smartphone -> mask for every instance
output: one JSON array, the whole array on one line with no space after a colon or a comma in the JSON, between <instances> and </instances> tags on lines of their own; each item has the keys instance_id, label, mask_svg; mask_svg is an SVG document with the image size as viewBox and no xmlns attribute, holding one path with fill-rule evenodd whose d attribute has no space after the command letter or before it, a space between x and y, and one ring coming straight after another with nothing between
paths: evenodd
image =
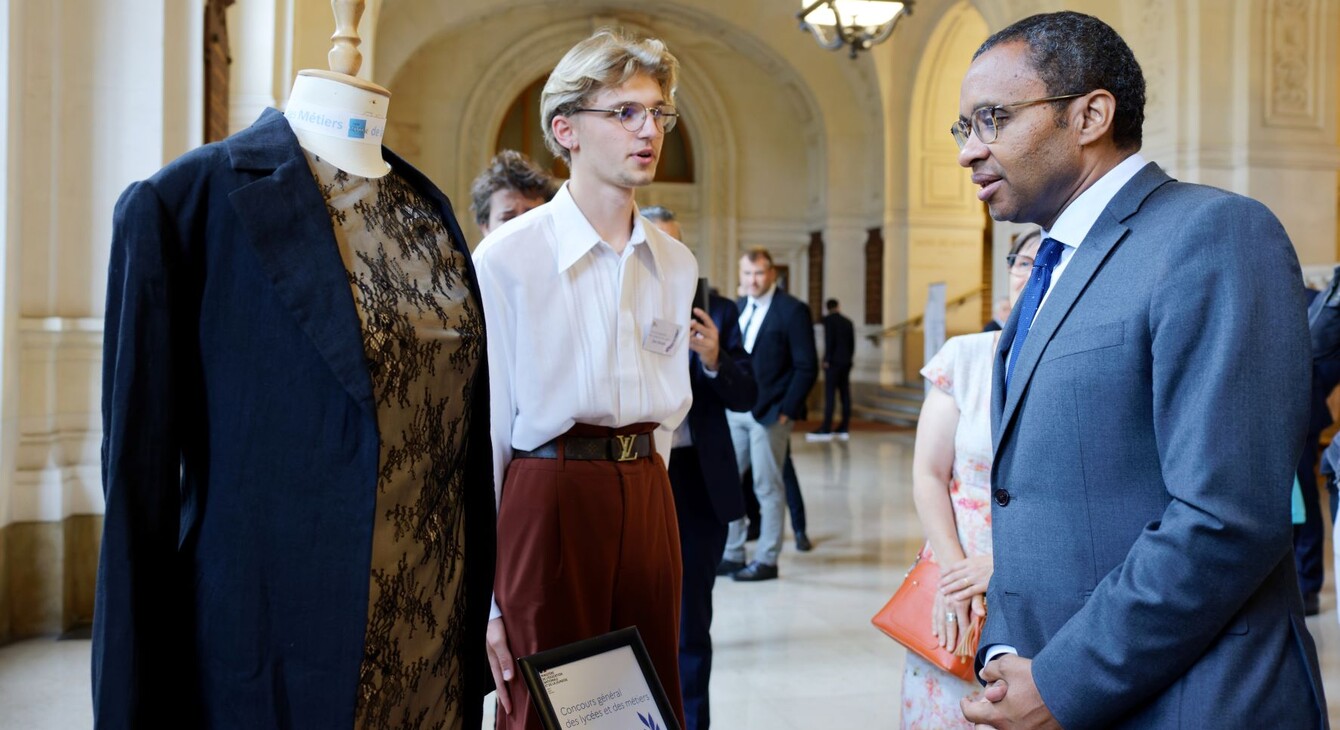
<instances>
[{"instance_id":1,"label":"smartphone","mask_svg":"<svg viewBox=\"0 0 1340 730\"><path fill-rule=\"evenodd\" d=\"M693 307L701 309L710 314L709 299L710 286L707 278L701 276L697 281L697 286L693 301Z\"/></svg>"}]
</instances>

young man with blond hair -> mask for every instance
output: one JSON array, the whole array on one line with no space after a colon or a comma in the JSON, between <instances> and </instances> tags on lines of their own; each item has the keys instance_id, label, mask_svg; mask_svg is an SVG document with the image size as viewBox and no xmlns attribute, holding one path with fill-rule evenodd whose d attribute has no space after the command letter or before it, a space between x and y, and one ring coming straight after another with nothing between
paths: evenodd
<instances>
[{"instance_id":1,"label":"young man with blond hair","mask_svg":"<svg viewBox=\"0 0 1340 730\"><path fill-rule=\"evenodd\" d=\"M689 321L698 268L690 251L639 216L633 193L653 180L665 133L673 129L677 61L657 39L635 39L605 28L577 45L557 65L541 93L541 113L546 145L570 164L571 176L550 202L486 236L475 253L489 334L494 480L498 498L498 566L487 647L501 706L500 728L542 727L514 665L515 658L630 626L638 629L681 725L683 721L677 663L681 568L673 498L666 469L671 435L691 405L688 363L689 341L703 335L703 325Z\"/></svg>"}]
</instances>

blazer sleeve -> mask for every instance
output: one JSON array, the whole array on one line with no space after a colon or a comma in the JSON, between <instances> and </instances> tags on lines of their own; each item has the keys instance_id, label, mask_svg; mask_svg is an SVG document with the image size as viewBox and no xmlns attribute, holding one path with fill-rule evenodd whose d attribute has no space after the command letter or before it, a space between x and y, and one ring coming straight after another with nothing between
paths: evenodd
<instances>
[{"instance_id":1,"label":"blazer sleeve","mask_svg":"<svg viewBox=\"0 0 1340 730\"><path fill-rule=\"evenodd\" d=\"M175 406L179 359L174 343L186 343L174 321L173 258L178 249L172 222L152 185L143 182L130 186L115 207L105 320L102 407L102 479L106 507L96 590L92 650L92 684L95 727L128 729L172 724L170 707L186 695L191 637L178 548L181 525L182 422Z\"/></svg>"},{"instance_id":2,"label":"blazer sleeve","mask_svg":"<svg viewBox=\"0 0 1340 730\"><path fill-rule=\"evenodd\" d=\"M1149 264L1157 283L1149 307L1151 390L1125 397L1149 397L1155 447L1170 500L1160 520L1150 523L1135 540L1123 562L1102 579L1084 605L1034 657L1033 676L1044 701L1063 727L1107 727L1136 706L1170 686L1219 638L1282 560L1291 560L1290 492L1307 421L1310 350L1296 256L1283 227L1261 203L1236 196L1225 196L1190 207L1176 229L1205 240L1175 240L1163 248L1170 254Z\"/></svg>"},{"instance_id":3,"label":"blazer sleeve","mask_svg":"<svg viewBox=\"0 0 1340 730\"><path fill-rule=\"evenodd\" d=\"M818 375L818 360L811 323L811 317L809 307L798 300L793 300L795 305L787 320L787 339L789 344L793 373L782 401L782 411L792 420L799 419L803 413L805 400Z\"/></svg>"},{"instance_id":4,"label":"blazer sleeve","mask_svg":"<svg viewBox=\"0 0 1340 730\"><path fill-rule=\"evenodd\" d=\"M751 410L757 400L758 392L748 355L744 349L742 337L738 322L738 308L728 300L722 299L720 309L721 316L716 323L719 331L720 350L717 377L705 379L729 410L742 412Z\"/></svg>"}]
</instances>

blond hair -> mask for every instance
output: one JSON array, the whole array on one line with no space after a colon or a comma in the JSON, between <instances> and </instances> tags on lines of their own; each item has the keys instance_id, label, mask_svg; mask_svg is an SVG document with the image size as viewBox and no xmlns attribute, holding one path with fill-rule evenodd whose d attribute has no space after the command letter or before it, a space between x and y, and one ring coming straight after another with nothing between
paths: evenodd
<instances>
[{"instance_id":1,"label":"blond hair","mask_svg":"<svg viewBox=\"0 0 1340 730\"><path fill-rule=\"evenodd\" d=\"M546 145L553 154L571 163L571 152L555 140L552 123L556 116L569 115L582 106L593 96L606 89L621 86L640 73L647 73L659 84L668 104L672 104L677 84L678 62L662 41L652 38L637 39L613 28L601 28L568 51L559 62L544 85L540 100L542 129Z\"/></svg>"}]
</instances>

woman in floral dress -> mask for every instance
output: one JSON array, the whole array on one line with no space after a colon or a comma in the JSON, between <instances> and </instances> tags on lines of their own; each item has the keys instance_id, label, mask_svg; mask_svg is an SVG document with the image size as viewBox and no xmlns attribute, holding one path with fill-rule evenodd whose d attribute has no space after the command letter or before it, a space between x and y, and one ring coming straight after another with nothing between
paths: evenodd
<instances>
[{"instance_id":1,"label":"woman in floral dress","mask_svg":"<svg viewBox=\"0 0 1340 730\"><path fill-rule=\"evenodd\" d=\"M931 615L926 617L944 647L952 652L961 640L960 627L968 627L973 616L985 616L985 594L992 571L990 523L990 474L993 454L990 421L992 369L1000 334L997 330L951 338L920 372L933 384L922 407L914 450L913 485L915 505L928 539L922 558L933 560L941 567L941 583ZM980 694L980 685L960 680L909 651L904 675L901 713L902 727L912 729L972 728L960 713L960 699ZM1009 257L1011 303L1017 298L1029 275L1041 239L1035 232L1021 236Z\"/></svg>"}]
</instances>

